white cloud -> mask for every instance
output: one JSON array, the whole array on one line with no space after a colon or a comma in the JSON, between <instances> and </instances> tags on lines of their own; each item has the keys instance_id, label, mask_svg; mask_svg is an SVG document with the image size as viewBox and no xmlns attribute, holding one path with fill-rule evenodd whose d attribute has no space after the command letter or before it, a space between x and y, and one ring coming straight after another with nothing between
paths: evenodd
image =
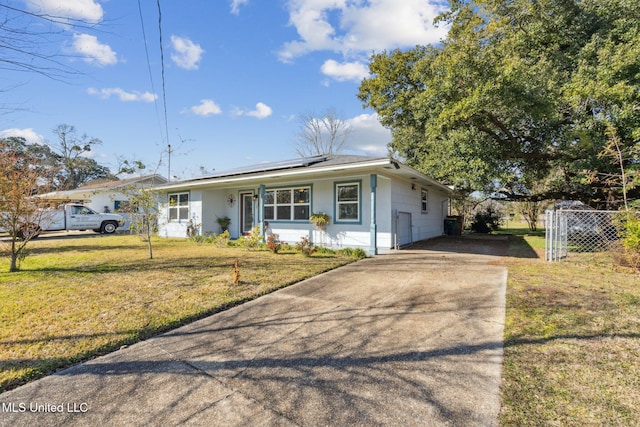
<instances>
[{"instance_id":1,"label":"white cloud","mask_svg":"<svg viewBox=\"0 0 640 427\"><path fill-rule=\"evenodd\" d=\"M99 43L96 36L85 34L74 34L73 39L73 49L82 56L84 61L92 64L96 64L100 66L112 65L117 63L118 61L116 54L109 45Z\"/></svg>"},{"instance_id":2,"label":"white cloud","mask_svg":"<svg viewBox=\"0 0 640 427\"><path fill-rule=\"evenodd\" d=\"M234 110L233 114L237 116L247 116L254 117L260 119L264 119L272 115L272 109L267 105L261 102L257 102L255 110L251 111L247 111L237 108Z\"/></svg>"},{"instance_id":3,"label":"white cloud","mask_svg":"<svg viewBox=\"0 0 640 427\"><path fill-rule=\"evenodd\" d=\"M378 119L377 114L363 114L347 120L351 128L351 132L346 143L345 149L349 150L362 152L369 155L384 156L388 154L387 145L392 139L390 130L382 126Z\"/></svg>"},{"instance_id":4,"label":"white cloud","mask_svg":"<svg viewBox=\"0 0 640 427\"><path fill-rule=\"evenodd\" d=\"M250 111L245 114L248 116L255 117L259 119L263 119L269 117L272 113L272 109L267 105L261 102L256 103L256 108L254 111Z\"/></svg>"},{"instance_id":5,"label":"white cloud","mask_svg":"<svg viewBox=\"0 0 640 427\"><path fill-rule=\"evenodd\" d=\"M57 18L67 18L73 20L78 20L91 23L97 23L102 20L104 13L101 5L97 2L93 0L26 0L29 9L38 14L45 14Z\"/></svg>"},{"instance_id":6,"label":"white cloud","mask_svg":"<svg viewBox=\"0 0 640 427\"><path fill-rule=\"evenodd\" d=\"M237 15L239 14L239 10L240 6L244 5L248 3L248 0L232 0L231 3L231 13Z\"/></svg>"},{"instance_id":7,"label":"white cloud","mask_svg":"<svg viewBox=\"0 0 640 427\"><path fill-rule=\"evenodd\" d=\"M292 0L288 3L289 11L289 23L296 28L300 39L286 43L278 55L282 61L287 62L310 52L327 50L341 53L346 56L368 54L373 51L414 46L418 44L438 43L446 34L447 30L445 26L434 28L433 19L447 9L441 0L372 0L368 1L350 0Z\"/></svg>"},{"instance_id":8,"label":"white cloud","mask_svg":"<svg viewBox=\"0 0 640 427\"><path fill-rule=\"evenodd\" d=\"M117 96L120 101L127 102L153 102L157 99L157 95L149 92L137 92L139 91L128 92L120 88L104 88L99 90L94 88L89 88L87 92L91 95L95 95L103 99L108 99L112 96Z\"/></svg>"},{"instance_id":9,"label":"white cloud","mask_svg":"<svg viewBox=\"0 0 640 427\"><path fill-rule=\"evenodd\" d=\"M193 106L188 110L197 115L202 116L216 115L222 112L221 108L211 99L203 99L199 105Z\"/></svg>"},{"instance_id":10,"label":"white cloud","mask_svg":"<svg viewBox=\"0 0 640 427\"><path fill-rule=\"evenodd\" d=\"M204 52L205 52L200 46L189 39L189 38L172 35L171 38L171 43L174 51L171 55L171 59L181 68L192 70L198 69L200 61Z\"/></svg>"},{"instance_id":11,"label":"white cloud","mask_svg":"<svg viewBox=\"0 0 640 427\"><path fill-rule=\"evenodd\" d=\"M322 65L321 69L322 73L338 81L352 81L359 82L370 74L367 66L360 62L347 62L339 63L334 60L328 60Z\"/></svg>"},{"instance_id":12,"label":"white cloud","mask_svg":"<svg viewBox=\"0 0 640 427\"><path fill-rule=\"evenodd\" d=\"M44 144L45 140L43 136L35 132L32 128L20 129L15 128L11 128L0 131L0 139L3 139L11 137L21 137L25 139L27 143L36 144Z\"/></svg>"}]
</instances>

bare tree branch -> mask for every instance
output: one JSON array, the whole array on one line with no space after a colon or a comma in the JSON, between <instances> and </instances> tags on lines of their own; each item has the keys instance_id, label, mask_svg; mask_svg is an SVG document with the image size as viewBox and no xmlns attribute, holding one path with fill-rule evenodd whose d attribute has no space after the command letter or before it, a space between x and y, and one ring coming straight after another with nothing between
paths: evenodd
<instances>
[{"instance_id":1,"label":"bare tree branch","mask_svg":"<svg viewBox=\"0 0 640 427\"><path fill-rule=\"evenodd\" d=\"M73 18L33 12L4 4L0 4L0 70L38 74L54 80L64 81L67 77L82 74L62 59L78 57L65 53L60 48L60 44L74 33L68 30L89 29L95 30L98 23Z\"/></svg>"},{"instance_id":2,"label":"bare tree branch","mask_svg":"<svg viewBox=\"0 0 640 427\"><path fill-rule=\"evenodd\" d=\"M306 113L299 116L300 130L297 135L296 152L302 157L333 154L340 152L343 148L352 130L350 125L336 113L334 109L330 108L325 111L323 117L319 117L312 113Z\"/></svg>"}]
</instances>

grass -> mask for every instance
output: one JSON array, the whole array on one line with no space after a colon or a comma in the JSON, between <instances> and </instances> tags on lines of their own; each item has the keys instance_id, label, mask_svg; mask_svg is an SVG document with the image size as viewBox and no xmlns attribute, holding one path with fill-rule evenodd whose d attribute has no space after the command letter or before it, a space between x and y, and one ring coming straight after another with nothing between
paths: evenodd
<instances>
[{"instance_id":1,"label":"grass","mask_svg":"<svg viewBox=\"0 0 640 427\"><path fill-rule=\"evenodd\" d=\"M22 263L20 272L8 273L8 259L0 259L0 393L70 365L105 353L213 313L350 262L355 259L339 254L318 254L308 258L292 252L278 253L238 248L218 248L212 245L199 245L189 241L161 239L154 240L154 259L148 259L147 245L134 236L99 236L64 240L43 239L29 243L30 254ZM233 264L237 258L240 266L240 282L232 285Z\"/></svg>"},{"instance_id":2,"label":"grass","mask_svg":"<svg viewBox=\"0 0 640 427\"><path fill-rule=\"evenodd\" d=\"M163 239L154 241L156 258L148 261L145 243L129 235L76 239L34 241L20 273L5 273L8 265L0 264L0 392L69 365L110 351L348 262L353 259L333 254L317 254L309 258L291 253L274 254L237 248L219 248L189 242ZM608 253L572 254L568 260L552 263L543 261L544 231L532 233L522 229L505 231L511 234L510 257L505 260L509 269L503 371L501 424L523 426L640 425L640 276L630 270L614 266ZM232 263L240 259L240 284L231 285Z\"/></svg>"},{"instance_id":3,"label":"grass","mask_svg":"<svg viewBox=\"0 0 640 427\"><path fill-rule=\"evenodd\" d=\"M545 425L570 426L600 425L615 426L640 425L640 276L630 270L614 266L609 253L571 254L568 260L551 263L543 261L544 233L517 232L511 239L507 296L503 374L501 424L523 426ZM540 258L520 257L532 251L537 252Z\"/></svg>"}]
</instances>

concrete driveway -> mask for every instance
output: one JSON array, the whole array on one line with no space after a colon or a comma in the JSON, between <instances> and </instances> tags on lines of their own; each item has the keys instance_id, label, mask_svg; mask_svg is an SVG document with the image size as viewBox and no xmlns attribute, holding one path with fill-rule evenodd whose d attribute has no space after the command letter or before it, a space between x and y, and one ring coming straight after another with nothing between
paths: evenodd
<instances>
[{"instance_id":1,"label":"concrete driveway","mask_svg":"<svg viewBox=\"0 0 640 427\"><path fill-rule=\"evenodd\" d=\"M502 360L506 269L496 262L505 253L507 242L441 238L404 250L367 259L324 274L189 325L1 394L1 426L194 425L328 426L497 425Z\"/></svg>"}]
</instances>

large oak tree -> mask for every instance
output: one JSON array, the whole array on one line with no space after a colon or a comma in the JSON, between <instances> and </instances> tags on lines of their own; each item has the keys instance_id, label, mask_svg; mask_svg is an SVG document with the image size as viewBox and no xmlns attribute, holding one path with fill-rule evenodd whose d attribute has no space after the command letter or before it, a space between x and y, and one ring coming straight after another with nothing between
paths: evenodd
<instances>
[{"instance_id":1,"label":"large oak tree","mask_svg":"<svg viewBox=\"0 0 640 427\"><path fill-rule=\"evenodd\" d=\"M383 124L394 132L391 148L412 165L466 192L477 190L501 191L513 199L573 198L595 205L617 206L622 199L622 184L631 197L638 198L638 188L633 181L638 169L638 142L640 138L640 2L628 0L450 0L450 11L438 19L450 28L447 38L436 46L420 46L408 51L397 50L373 55L370 64L371 76L363 81L358 95L365 105L376 110Z\"/></svg>"},{"instance_id":2,"label":"large oak tree","mask_svg":"<svg viewBox=\"0 0 640 427\"><path fill-rule=\"evenodd\" d=\"M11 137L0 141L4 146L6 151L11 151L17 156L30 159L32 163L32 168L41 174L41 183L47 187L49 191L74 189L95 180L114 180L119 179L105 166L100 164L94 159L90 157L91 152L102 143L98 138L89 137L85 134L79 135L74 126L62 124L52 130L58 140L51 144L28 143L23 137ZM122 172L129 172L122 168Z\"/></svg>"}]
</instances>

